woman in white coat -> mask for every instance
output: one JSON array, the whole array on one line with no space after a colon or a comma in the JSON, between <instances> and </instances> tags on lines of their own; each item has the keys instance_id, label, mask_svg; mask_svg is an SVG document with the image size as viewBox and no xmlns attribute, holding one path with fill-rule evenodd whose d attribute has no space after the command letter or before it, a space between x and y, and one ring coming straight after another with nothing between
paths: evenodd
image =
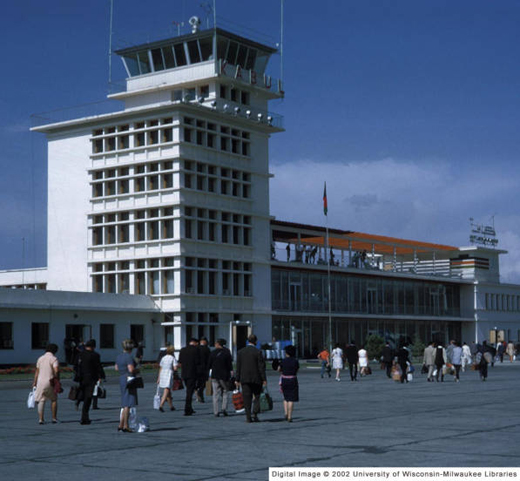
<instances>
[{"instance_id":1,"label":"woman in white coat","mask_svg":"<svg viewBox=\"0 0 520 481\"><path fill-rule=\"evenodd\" d=\"M368 357L367 352L364 348L363 345L360 350L358 352L359 362L360 372L360 376L367 375L368 371Z\"/></svg>"},{"instance_id":2,"label":"woman in white coat","mask_svg":"<svg viewBox=\"0 0 520 481\"><path fill-rule=\"evenodd\" d=\"M335 348L332 351L332 365L333 369L336 369L336 376L335 380L340 382L340 370L343 369L343 350L341 349L339 344L337 343Z\"/></svg>"},{"instance_id":3,"label":"woman in white coat","mask_svg":"<svg viewBox=\"0 0 520 481\"><path fill-rule=\"evenodd\" d=\"M160 404L159 411L164 412L163 406L166 401L168 401L171 411L176 410L173 405L171 392L173 384L174 374L177 370L177 361L174 355L174 346L168 346L166 350L166 355L161 359L157 382L160 388L164 389Z\"/></svg>"},{"instance_id":4,"label":"woman in white coat","mask_svg":"<svg viewBox=\"0 0 520 481\"><path fill-rule=\"evenodd\" d=\"M470 347L464 342L462 346L462 371L464 372L466 366L471 364L472 362L472 357Z\"/></svg>"}]
</instances>

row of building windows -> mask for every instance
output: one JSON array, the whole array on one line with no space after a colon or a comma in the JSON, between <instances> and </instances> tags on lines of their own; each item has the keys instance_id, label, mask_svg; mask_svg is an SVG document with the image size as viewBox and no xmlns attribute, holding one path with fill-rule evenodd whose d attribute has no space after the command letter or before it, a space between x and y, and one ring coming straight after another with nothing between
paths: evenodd
<instances>
[{"instance_id":1,"label":"row of building windows","mask_svg":"<svg viewBox=\"0 0 520 481\"><path fill-rule=\"evenodd\" d=\"M167 118L153 119L125 124L97 129L92 132L92 154L98 154L153 145L172 142L173 140L173 117L165 117Z\"/></svg>"},{"instance_id":2,"label":"row of building windows","mask_svg":"<svg viewBox=\"0 0 520 481\"><path fill-rule=\"evenodd\" d=\"M169 143L174 141L174 126L172 117L154 119L94 130L92 134L92 153L97 154ZM220 150L250 157L250 133L239 129L217 123L185 116L183 120L183 141L214 149Z\"/></svg>"},{"instance_id":3,"label":"row of building windows","mask_svg":"<svg viewBox=\"0 0 520 481\"><path fill-rule=\"evenodd\" d=\"M346 275L332 275L331 280L331 311L336 312L367 314L453 316L460 317L460 291L457 285L442 284L414 281L367 279L363 277ZM328 312L328 287L326 274L298 272L272 269L272 304L274 310Z\"/></svg>"},{"instance_id":4,"label":"row of building windows","mask_svg":"<svg viewBox=\"0 0 520 481\"><path fill-rule=\"evenodd\" d=\"M250 263L238 262L234 261L187 257L185 260L185 292L189 294L198 294L232 296L252 296L252 267Z\"/></svg>"},{"instance_id":5,"label":"row of building windows","mask_svg":"<svg viewBox=\"0 0 520 481\"><path fill-rule=\"evenodd\" d=\"M520 295L485 293L485 309L495 311L518 312L520 311Z\"/></svg>"},{"instance_id":6,"label":"row of building windows","mask_svg":"<svg viewBox=\"0 0 520 481\"><path fill-rule=\"evenodd\" d=\"M94 198L152 191L163 189L169 189L173 187L173 162L169 161L167 162L157 162L146 164L140 164L130 167L121 167L95 171L91 174L92 196Z\"/></svg>"},{"instance_id":7,"label":"row of building windows","mask_svg":"<svg viewBox=\"0 0 520 481\"><path fill-rule=\"evenodd\" d=\"M218 167L214 165L190 160L184 160L184 187L201 191L214 193L222 195L230 195L234 197L247 198L251 198L251 174L242 170L232 169L225 167Z\"/></svg>"},{"instance_id":8,"label":"row of building windows","mask_svg":"<svg viewBox=\"0 0 520 481\"><path fill-rule=\"evenodd\" d=\"M50 342L52 342L49 338L49 323L31 323L31 349L45 349ZM116 348L115 343L115 338L116 324L100 324L98 342L99 348L104 349L111 349ZM0 349L14 349L13 322L0 322ZM144 325L140 324L132 324L130 327L130 337L136 345L144 340ZM72 331L81 331L84 326L80 325L65 325L66 333ZM64 345L66 354L68 355L67 351L68 347ZM62 346L58 345L59 349Z\"/></svg>"},{"instance_id":9,"label":"row of building windows","mask_svg":"<svg viewBox=\"0 0 520 481\"><path fill-rule=\"evenodd\" d=\"M137 210L132 212L126 211L114 214L97 215L93 216L92 240L92 246L108 245L169 239L174 239L174 232L173 207L167 207L165 208L145 209Z\"/></svg>"},{"instance_id":10,"label":"row of building windows","mask_svg":"<svg viewBox=\"0 0 520 481\"><path fill-rule=\"evenodd\" d=\"M133 281L133 293L145 295L174 294L175 290L174 283L174 257L166 257L164 258L156 258L114 262L96 263L92 265L92 287L94 292L115 293L131 293L130 285ZM133 273L127 272L132 269Z\"/></svg>"},{"instance_id":11,"label":"row of building windows","mask_svg":"<svg viewBox=\"0 0 520 481\"><path fill-rule=\"evenodd\" d=\"M184 238L231 244L250 246L252 242L251 225L251 216L228 212L191 207L184 207L185 216L184 221Z\"/></svg>"},{"instance_id":12,"label":"row of building windows","mask_svg":"<svg viewBox=\"0 0 520 481\"><path fill-rule=\"evenodd\" d=\"M236 128L218 124L204 120L185 116L183 119L183 141L210 148L233 153L245 156L250 156L250 133Z\"/></svg>"},{"instance_id":13,"label":"row of building windows","mask_svg":"<svg viewBox=\"0 0 520 481\"><path fill-rule=\"evenodd\" d=\"M160 295L175 294L175 272L173 268L174 262L173 257L141 260L100 263L92 264L92 288L94 292L115 293L131 293L145 295ZM226 260L187 257L184 261L184 278L182 291L188 294L220 295L229 296L252 296L252 265L248 263Z\"/></svg>"}]
</instances>

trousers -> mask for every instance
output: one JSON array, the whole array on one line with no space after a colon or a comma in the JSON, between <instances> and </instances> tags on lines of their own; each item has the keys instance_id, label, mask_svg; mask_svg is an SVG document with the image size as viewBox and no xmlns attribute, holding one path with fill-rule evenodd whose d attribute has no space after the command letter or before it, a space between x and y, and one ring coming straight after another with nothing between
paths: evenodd
<instances>
[{"instance_id":1,"label":"trousers","mask_svg":"<svg viewBox=\"0 0 520 481\"><path fill-rule=\"evenodd\" d=\"M260 395L262 391L262 384L250 383L242 383L242 392L244 400L244 406L247 420L251 420L252 414L256 416L260 411Z\"/></svg>"}]
</instances>

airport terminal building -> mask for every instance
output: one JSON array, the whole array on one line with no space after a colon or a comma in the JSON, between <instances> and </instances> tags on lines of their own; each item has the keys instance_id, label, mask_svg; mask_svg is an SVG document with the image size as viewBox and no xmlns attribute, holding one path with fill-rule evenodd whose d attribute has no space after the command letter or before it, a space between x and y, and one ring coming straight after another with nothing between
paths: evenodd
<instances>
[{"instance_id":1,"label":"airport terminal building","mask_svg":"<svg viewBox=\"0 0 520 481\"><path fill-rule=\"evenodd\" d=\"M129 337L145 345L145 359L154 359L160 346L169 341L179 349L190 336L227 339L234 352L244 344L247 334L253 330L264 344L275 338L296 343L300 356L313 356L327 341L330 326L334 343L354 338L360 343L372 332L395 341L400 337L475 340L520 340L520 286L500 284L499 256L506 251L480 246L462 248L338 230L274 220L269 211L269 137L284 130L282 117L269 111L268 101L284 97L282 82L267 75L268 61L277 49L219 28L201 30L194 24L192 33L117 51L127 71L126 88L108 97L121 105L108 113L72 118L47 120L32 129L46 135L48 143L48 267L0 272L0 353L0 364L32 362L46 342L61 344L65 338L96 338L104 360L114 359L120 340Z\"/></svg>"}]
</instances>

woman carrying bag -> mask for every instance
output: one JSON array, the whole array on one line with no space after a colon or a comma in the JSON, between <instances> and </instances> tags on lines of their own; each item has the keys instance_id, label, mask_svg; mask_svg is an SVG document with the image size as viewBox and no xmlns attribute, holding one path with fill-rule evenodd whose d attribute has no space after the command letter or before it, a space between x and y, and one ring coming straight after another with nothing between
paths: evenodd
<instances>
[{"instance_id":1,"label":"woman carrying bag","mask_svg":"<svg viewBox=\"0 0 520 481\"><path fill-rule=\"evenodd\" d=\"M32 388L36 387L34 399L38 404L39 425L44 425L44 407L47 400L51 401L52 423L58 423L57 414L57 393L55 387L55 382L59 382L59 362L55 355L58 350L58 345L50 343L46 349L46 353L39 358L36 365L36 369Z\"/></svg>"}]
</instances>

